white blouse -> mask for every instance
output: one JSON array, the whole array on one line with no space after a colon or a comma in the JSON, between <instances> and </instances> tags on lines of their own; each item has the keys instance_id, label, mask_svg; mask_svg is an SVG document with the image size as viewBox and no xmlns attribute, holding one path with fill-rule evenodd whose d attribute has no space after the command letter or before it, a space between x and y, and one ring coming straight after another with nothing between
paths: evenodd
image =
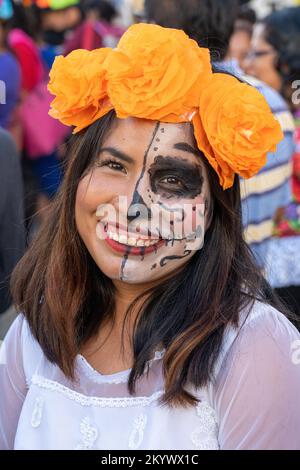
<instances>
[{"instance_id":1,"label":"white blouse","mask_svg":"<svg viewBox=\"0 0 300 470\"><path fill-rule=\"evenodd\" d=\"M157 351L147 366L149 374L139 379L136 396L130 396L125 384L131 369L110 375L103 375L93 369L80 354L76 359L76 381L70 381L57 366L50 363L31 334L24 316L20 314L11 327L1 348L0 361L0 449L100 449L104 450L147 449L179 450L202 449L300 449L300 335L294 326L280 312L269 306L256 301L245 322L243 318L247 312L242 312L239 329L228 327L223 342L222 352L215 368L214 379L207 386L200 389L188 388L202 400L195 407L181 408L171 408L159 405L158 398L163 394L164 384L162 366L164 351Z\"/></svg>"}]
</instances>

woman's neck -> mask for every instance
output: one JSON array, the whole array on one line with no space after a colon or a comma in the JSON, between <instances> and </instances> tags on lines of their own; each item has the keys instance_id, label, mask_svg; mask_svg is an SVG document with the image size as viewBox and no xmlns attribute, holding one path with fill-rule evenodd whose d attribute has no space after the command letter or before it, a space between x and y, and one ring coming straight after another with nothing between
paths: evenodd
<instances>
[{"instance_id":1,"label":"woman's neck","mask_svg":"<svg viewBox=\"0 0 300 470\"><path fill-rule=\"evenodd\" d=\"M115 314L116 324L122 324L126 314L128 308L135 300L138 297L151 287L150 285L134 284L125 283L118 280L113 281L115 288L115 301L116 309ZM138 301L134 309L133 309L131 318L134 320L138 314L139 307L141 306L141 302L144 300L144 296L140 301Z\"/></svg>"},{"instance_id":2,"label":"woman's neck","mask_svg":"<svg viewBox=\"0 0 300 470\"><path fill-rule=\"evenodd\" d=\"M114 282L115 288L115 311L114 320L109 319L102 324L98 332L96 337L90 338L81 349L81 352L95 369L103 373L108 374L112 373L132 367L133 359L132 342L134 323L139 313L142 300L137 303L126 320L124 335L122 334L124 322L127 310L131 303L141 294L146 291L148 287L135 284L126 284L120 281ZM124 348L120 347L123 343Z\"/></svg>"}]
</instances>

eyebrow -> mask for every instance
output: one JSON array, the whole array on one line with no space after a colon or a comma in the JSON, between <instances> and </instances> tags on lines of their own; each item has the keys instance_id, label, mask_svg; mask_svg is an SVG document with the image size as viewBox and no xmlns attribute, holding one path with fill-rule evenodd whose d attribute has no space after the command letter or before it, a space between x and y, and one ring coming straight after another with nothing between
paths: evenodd
<instances>
[{"instance_id":1,"label":"eyebrow","mask_svg":"<svg viewBox=\"0 0 300 470\"><path fill-rule=\"evenodd\" d=\"M99 150L99 155L104 152L110 153L113 156L128 163L134 164L134 159L118 149L113 147L104 147ZM179 150L199 156L199 151L186 142L179 142L175 144L174 144L173 148Z\"/></svg>"},{"instance_id":2,"label":"eyebrow","mask_svg":"<svg viewBox=\"0 0 300 470\"><path fill-rule=\"evenodd\" d=\"M179 150L181 150L185 152L191 153L197 156L199 156L200 151L196 149L186 142L181 142L174 144L173 148Z\"/></svg>"},{"instance_id":3,"label":"eyebrow","mask_svg":"<svg viewBox=\"0 0 300 470\"><path fill-rule=\"evenodd\" d=\"M202 166L196 163L190 161L181 157L176 157L168 155L166 156L158 155L150 166L148 171L150 174L154 172L160 172L165 171L171 169L175 171L184 169L185 172L189 172L194 173L196 168L202 170Z\"/></svg>"},{"instance_id":4,"label":"eyebrow","mask_svg":"<svg viewBox=\"0 0 300 470\"><path fill-rule=\"evenodd\" d=\"M99 151L99 155L104 152L110 153L113 156L128 163L134 163L134 159L123 152L115 148L111 147L104 147L106 148L101 148Z\"/></svg>"}]
</instances>

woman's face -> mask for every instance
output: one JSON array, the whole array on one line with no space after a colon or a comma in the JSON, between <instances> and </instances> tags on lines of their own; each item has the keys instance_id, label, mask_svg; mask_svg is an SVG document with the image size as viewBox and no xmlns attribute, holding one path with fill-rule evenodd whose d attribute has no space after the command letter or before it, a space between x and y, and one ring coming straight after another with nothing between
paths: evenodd
<instances>
[{"instance_id":1,"label":"woman's face","mask_svg":"<svg viewBox=\"0 0 300 470\"><path fill-rule=\"evenodd\" d=\"M65 9L48 11L43 12L42 19L42 26L44 30L50 30L59 32L71 29L77 26L78 23L80 22L81 16L79 8L76 6L70 7Z\"/></svg>"},{"instance_id":2,"label":"woman's face","mask_svg":"<svg viewBox=\"0 0 300 470\"><path fill-rule=\"evenodd\" d=\"M262 24L258 24L254 29L251 44L251 49L249 54L242 64L242 66L246 73L259 79L278 91L281 89L281 78L276 68L277 54L276 50L265 39L265 26Z\"/></svg>"},{"instance_id":3,"label":"woman's face","mask_svg":"<svg viewBox=\"0 0 300 470\"><path fill-rule=\"evenodd\" d=\"M194 142L192 128L189 123L179 124L169 124L133 118L115 120L103 143L96 161L82 178L77 189L75 214L78 232L94 260L102 272L113 280L119 280L129 283L146 283L172 275L187 262L203 244L205 229L209 222L210 194L206 170Z\"/></svg>"},{"instance_id":4,"label":"woman's face","mask_svg":"<svg viewBox=\"0 0 300 470\"><path fill-rule=\"evenodd\" d=\"M237 60L240 66L242 66L243 62L247 56L250 48L251 42L251 36L249 32L245 30L239 29L233 33L230 40L229 51L229 58Z\"/></svg>"}]
</instances>

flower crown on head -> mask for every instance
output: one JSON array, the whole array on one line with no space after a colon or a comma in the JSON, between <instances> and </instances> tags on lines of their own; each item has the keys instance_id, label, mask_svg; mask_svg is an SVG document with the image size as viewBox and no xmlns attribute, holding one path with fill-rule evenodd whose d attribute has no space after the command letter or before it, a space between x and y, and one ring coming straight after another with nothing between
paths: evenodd
<instances>
[{"instance_id":1,"label":"flower crown on head","mask_svg":"<svg viewBox=\"0 0 300 470\"><path fill-rule=\"evenodd\" d=\"M61 56L57 57L50 72L49 90L55 97L51 104L50 115L67 125L74 126L73 133L77 133L114 109L118 118L135 117L171 123L192 122L196 143L218 175L221 186L225 189L232 187L235 173L247 179L256 174L266 162L267 152L276 150L276 146L283 137L279 123L274 117L262 94L251 86L230 75L222 73L213 73L208 49L200 47L181 30L165 28L156 25L139 23L130 27L121 38L116 49L102 48L91 51L83 50L75 50L65 57Z\"/></svg>"}]
</instances>

